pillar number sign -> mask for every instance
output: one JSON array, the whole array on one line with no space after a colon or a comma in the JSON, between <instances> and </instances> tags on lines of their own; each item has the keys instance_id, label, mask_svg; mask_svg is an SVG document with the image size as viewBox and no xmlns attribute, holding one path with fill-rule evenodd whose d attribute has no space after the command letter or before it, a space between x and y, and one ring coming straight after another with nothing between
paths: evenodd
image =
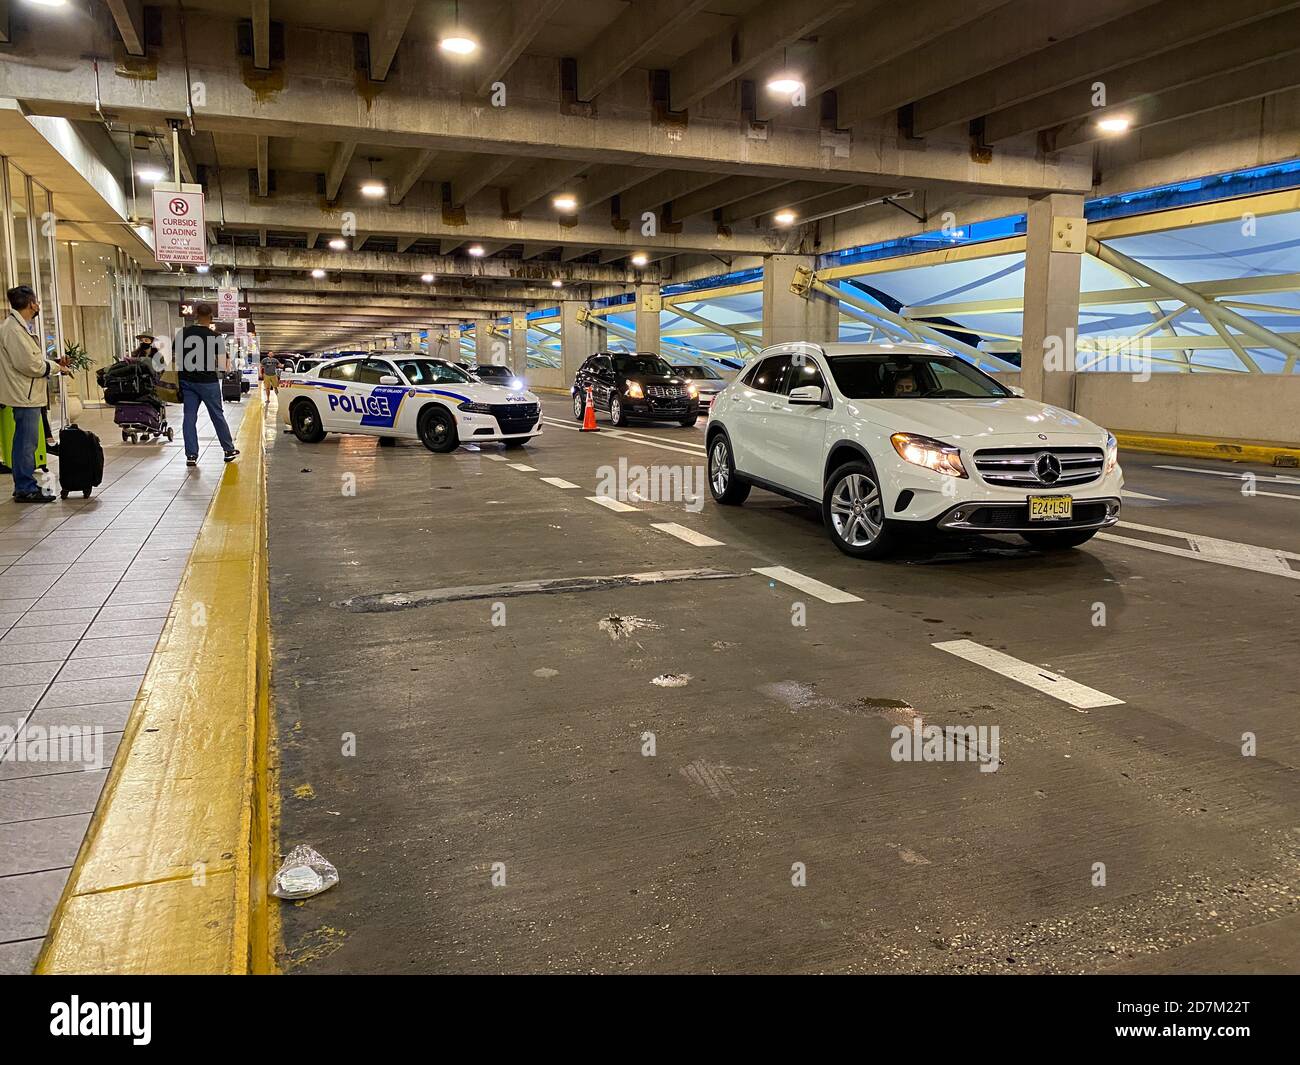
<instances>
[{"instance_id":1,"label":"pillar number sign","mask_svg":"<svg viewBox=\"0 0 1300 1065\"><path fill-rule=\"evenodd\" d=\"M153 199L155 257L159 263L202 265L208 263L204 207L204 195L200 192L177 192L154 188Z\"/></svg>"},{"instance_id":2,"label":"pillar number sign","mask_svg":"<svg viewBox=\"0 0 1300 1065\"><path fill-rule=\"evenodd\" d=\"M239 319L239 293L237 288L229 287L220 287L217 293L217 320L234 321Z\"/></svg>"}]
</instances>

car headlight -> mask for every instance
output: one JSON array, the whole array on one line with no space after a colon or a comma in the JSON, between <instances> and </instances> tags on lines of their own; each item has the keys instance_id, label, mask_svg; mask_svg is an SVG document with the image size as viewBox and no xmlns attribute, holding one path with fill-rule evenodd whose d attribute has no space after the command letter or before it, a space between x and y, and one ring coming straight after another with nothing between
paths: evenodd
<instances>
[{"instance_id":1,"label":"car headlight","mask_svg":"<svg viewBox=\"0 0 1300 1065\"><path fill-rule=\"evenodd\" d=\"M699 391L696 385L692 383L687 383L687 393L692 398L698 398L699 394Z\"/></svg>"},{"instance_id":2,"label":"car headlight","mask_svg":"<svg viewBox=\"0 0 1300 1065\"><path fill-rule=\"evenodd\" d=\"M471 401L465 401L458 406L461 411L481 413L491 413L491 408L489 404Z\"/></svg>"},{"instance_id":3,"label":"car headlight","mask_svg":"<svg viewBox=\"0 0 1300 1065\"><path fill-rule=\"evenodd\" d=\"M931 438L915 434L905 433L894 433L890 439L897 453L907 462L921 466L941 474L961 478L968 477L960 458L960 449Z\"/></svg>"},{"instance_id":4,"label":"car headlight","mask_svg":"<svg viewBox=\"0 0 1300 1065\"><path fill-rule=\"evenodd\" d=\"M644 397L644 393L641 384L635 381L628 381L626 388L626 393L629 398L639 399Z\"/></svg>"},{"instance_id":5,"label":"car headlight","mask_svg":"<svg viewBox=\"0 0 1300 1065\"><path fill-rule=\"evenodd\" d=\"M1118 466L1118 447L1116 438L1113 434L1108 432L1105 447L1106 458L1105 469L1106 474L1110 474L1116 470Z\"/></svg>"},{"instance_id":6,"label":"car headlight","mask_svg":"<svg viewBox=\"0 0 1300 1065\"><path fill-rule=\"evenodd\" d=\"M511 379L510 384L511 388L518 391L523 389L525 387L525 383L523 379L516 377Z\"/></svg>"}]
</instances>

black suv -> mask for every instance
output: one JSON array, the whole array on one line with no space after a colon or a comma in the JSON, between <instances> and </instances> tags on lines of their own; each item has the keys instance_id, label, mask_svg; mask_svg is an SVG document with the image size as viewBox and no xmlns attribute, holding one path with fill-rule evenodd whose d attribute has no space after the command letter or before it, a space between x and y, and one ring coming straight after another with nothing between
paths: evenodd
<instances>
[{"instance_id":1,"label":"black suv","mask_svg":"<svg viewBox=\"0 0 1300 1065\"><path fill-rule=\"evenodd\" d=\"M581 421L584 415L586 388L591 386L595 410L608 412L614 425L623 426L631 418L675 421L684 426L694 426L700 411L697 388L692 382L679 375L658 354L599 352L589 357L578 370L573 386L573 406L575 418Z\"/></svg>"}]
</instances>

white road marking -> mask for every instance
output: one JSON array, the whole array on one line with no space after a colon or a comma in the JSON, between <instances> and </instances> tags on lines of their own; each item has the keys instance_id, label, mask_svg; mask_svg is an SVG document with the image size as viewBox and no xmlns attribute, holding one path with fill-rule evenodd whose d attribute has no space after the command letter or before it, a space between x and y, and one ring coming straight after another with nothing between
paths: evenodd
<instances>
[{"instance_id":1,"label":"white road marking","mask_svg":"<svg viewBox=\"0 0 1300 1065\"><path fill-rule=\"evenodd\" d=\"M536 472L535 467L520 463L511 463L511 468L518 471L525 472Z\"/></svg>"},{"instance_id":2,"label":"white road marking","mask_svg":"<svg viewBox=\"0 0 1300 1065\"><path fill-rule=\"evenodd\" d=\"M646 437L630 437L621 430L604 428L596 435L598 438L613 439L627 438L633 442L661 449L703 458L704 453L702 449L693 449L689 447L674 446L658 442ZM570 425L547 418L545 422L558 428L568 429L575 432L580 431L577 426Z\"/></svg>"},{"instance_id":3,"label":"white road marking","mask_svg":"<svg viewBox=\"0 0 1300 1065\"><path fill-rule=\"evenodd\" d=\"M504 456L496 454L487 454L485 457L492 461L505 462L509 462L510 460Z\"/></svg>"},{"instance_id":4,"label":"white road marking","mask_svg":"<svg viewBox=\"0 0 1300 1065\"><path fill-rule=\"evenodd\" d=\"M1119 522L1116 527L1132 529L1182 539L1188 544L1182 547L1126 537L1104 532L1098 533L1096 538L1132 547L1293 579L1300 579L1300 572L1289 565L1288 559L1300 560L1300 553L1224 540L1212 537L1128 522Z\"/></svg>"},{"instance_id":5,"label":"white road marking","mask_svg":"<svg viewBox=\"0 0 1300 1065\"><path fill-rule=\"evenodd\" d=\"M754 572L790 585L825 602L836 604L863 601L858 597L785 567L776 567L754 568Z\"/></svg>"},{"instance_id":6,"label":"white road marking","mask_svg":"<svg viewBox=\"0 0 1300 1065\"><path fill-rule=\"evenodd\" d=\"M724 542L720 541L676 523L652 523L651 527L655 528L690 544L701 547L714 547L725 546Z\"/></svg>"},{"instance_id":7,"label":"white road marking","mask_svg":"<svg viewBox=\"0 0 1300 1065\"><path fill-rule=\"evenodd\" d=\"M555 487L563 489L577 489L581 486L557 477L542 477L540 480Z\"/></svg>"},{"instance_id":8,"label":"white road marking","mask_svg":"<svg viewBox=\"0 0 1300 1065\"><path fill-rule=\"evenodd\" d=\"M934 643L934 647L959 657L1081 709L1118 705L1124 705L1124 701L998 651L969 640L957 640Z\"/></svg>"},{"instance_id":9,"label":"white road marking","mask_svg":"<svg viewBox=\"0 0 1300 1065\"><path fill-rule=\"evenodd\" d=\"M617 513L636 512L638 509L611 497L603 496L597 496L593 497L586 497L588 500Z\"/></svg>"},{"instance_id":10,"label":"white road marking","mask_svg":"<svg viewBox=\"0 0 1300 1065\"><path fill-rule=\"evenodd\" d=\"M1122 497L1154 501L1167 501L1166 497L1161 497L1142 493L1127 489L1122 489Z\"/></svg>"},{"instance_id":11,"label":"white road marking","mask_svg":"<svg viewBox=\"0 0 1300 1065\"><path fill-rule=\"evenodd\" d=\"M1252 475L1251 471L1237 473L1226 471L1197 468L1174 465L1157 465L1152 468L1230 478L1240 481ZM1300 478L1278 475L1254 474L1256 481L1267 481L1275 483L1294 484L1300 484Z\"/></svg>"}]
</instances>

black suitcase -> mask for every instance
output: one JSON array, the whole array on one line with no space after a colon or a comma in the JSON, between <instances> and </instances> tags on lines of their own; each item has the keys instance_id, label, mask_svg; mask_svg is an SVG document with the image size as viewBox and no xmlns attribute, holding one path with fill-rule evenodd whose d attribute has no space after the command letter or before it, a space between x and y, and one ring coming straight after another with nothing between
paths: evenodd
<instances>
[{"instance_id":1,"label":"black suitcase","mask_svg":"<svg viewBox=\"0 0 1300 1065\"><path fill-rule=\"evenodd\" d=\"M58 377L61 423L59 434L59 480L61 497L66 499L71 492L79 491L88 499L93 489L102 483L104 466L104 453L99 439L95 434L68 423L65 384L62 373Z\"/></svg>"},{"instance_id":2,"label":"black suitcase","mask_svg":"<svg viewBox=\"0 0 1300 1065\"><path fill-rule=\"evenodd\" d=\"M242 394L242 373L238 370L231 370L222 375L222 397L224 401L240 402Z\"/></svg>"},{"instance_id":3,"label":"black suitcase","mask_svg":"<svg viewBox=\"0 0 1300 1065\"><path fill-rule=\"evenodd\" d=\"M81 491L84 497L89 497L93 488L102 484L104 461L103 449L97 436L74 425L65 425L59 432L59 483L62 498L67 498L70 492Z\"/></svg>"}]
</instances>

